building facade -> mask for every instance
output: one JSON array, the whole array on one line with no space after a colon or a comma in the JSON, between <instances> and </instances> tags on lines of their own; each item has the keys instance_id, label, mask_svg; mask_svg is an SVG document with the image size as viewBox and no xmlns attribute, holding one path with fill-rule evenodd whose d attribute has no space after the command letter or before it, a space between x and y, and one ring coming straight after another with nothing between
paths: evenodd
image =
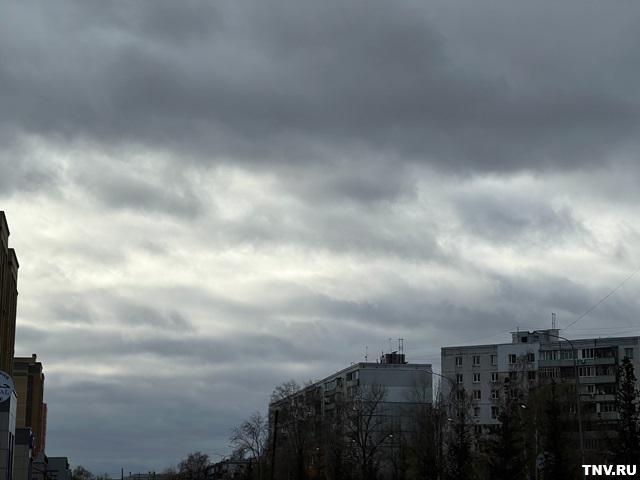
<instances>
[{"instance_id":1,"label":"building facade","mask_svg":"<svg viewBox=\"0 0 640 480\"><path fill-rule=\"evenodd\" d=\"M13 374L14 387L18 396L17 423L17 427L30 427L35 437L35 448L37 452L45 453L46 437L46 407L44 403L44 377L42 363L36 360L38 355L34 354L30 357L14 357Z\"/></svg>"},{"instance_id":2,"label":"building facade","mask_svg":"<svg viewBox=\"0 0 640 480\"><path fill-rule=\"evenodd\" d=\"M14 462L14 480L32 480L33 472L32 468L33 462L33 457L34 437L30 428L16 428Z\"/></svg>"},{"instance_id":3,"label":"building facade","mask_svg":"<svg viewBox=\"0 0 640 480\"><path fill-rule=\"evenodd\" d=\"M554 382L559 385L569 385L574 393L576 383L578 384L585 450L598 450L604 434L603 422L616 422L615 402L617 389L616 371L623 358L636 359L640 354L640 337L616 337L568 340L559 337L560 331L556 329L533 331L512 332L511 343L472 346L446 347L441 349L442 375L450 381L443 381L444 396L465 394L471 397L471 415L480 433L499 423L500 404L505 395L514 398L523 398L537 386ZM571 413L575 413L576 403L572 397Z\"/></svg>"},{"instance_id":4,"label":"building facade","mask_svg":"<svg viewBox=\"0 0 640 480\"><path fill-rule=\"evenodd\" d=\"M432 368L430 364L411 364L405 361L405 354L395 352L382 355L377 363L356 363L297 391L286 391L269 405L270 431L277 431L277 445L275 459L275 475L285 479L290 471L294 477L300 477L304 468L311 475L335 475L338 470L348 465L363 478L372 478L376 471L388 476L400 444L410 436L413 427L412 416L417 406L431 406L433 397L432 382Z\"/></svg>"},{"instance_id":5,"label":"building facade","mask_svg":"<svg viewBox=\"0 0 640 480\"><path fill-rule=\"evenodd\" d=\"M17 285L17 280L19 264L14 249L9 248L9 230L7 221L4 212L0 210L0 370L12 375L13 360L15 344L15 339L17 304L17 298L18 294Z\"/></svg>"}]
</instances>

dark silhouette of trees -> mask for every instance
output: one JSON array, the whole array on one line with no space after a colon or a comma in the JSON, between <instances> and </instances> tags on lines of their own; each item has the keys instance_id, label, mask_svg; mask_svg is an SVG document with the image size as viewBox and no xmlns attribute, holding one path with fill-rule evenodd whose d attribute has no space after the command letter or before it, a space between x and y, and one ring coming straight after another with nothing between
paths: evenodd
<instances>
[{"instance_id":1,"label":"dark silhouette of trees","mask_svg":"<svg viewBox=\"0 0 640 480\"><path fill-rule=\"evenodd\" d=\"M94 479L94 475L88 470L79 464L75 469L72 469L71 474L71 479L74 480L92 480Z\"/></svg>"},{"instance_id":2,"label":"dark silhouette of trees","mask_svg":"<svg viewBox=\"0 0 640 480\"><path fill-rule=\"evenodd\" d=\"M264 457L269 435L268 428L268 418L258 412L254 412L248 419L244 421L238 426L231 429L230 444L235 447L236 451L241 450L243 455L247 453L251 454L252 459L256 464L256 471L258 480L262 478Z\"/></svg>"},{"instance_id":3,"label":"dark silhouette of trees","mask_svg":"<svg viewBox=\"0 0 640 480\"><path fill-rule=\"evenodd\" d=\"M635 375L633 363L626 356L618 367L617 376L617 384L616 407L619 417L615 431L615 436L611 443L611 462L619 465L636 465L640 459L640 408L638 401L639 392L636 388L637 379Z\"/></svg>"},{"instance_id":4,"label":"dark silhouette of trees","mask_svg":"<svg viewBox=\"0 0 640 480\"><path fill-rule=\"evenodd\" d=\"M288 472L293 471L293 475L296 479L303 480L307 479L307 465L310 455L314 423L314 417L312 392L307 391L294 380L290 380L275 387L271 395L270 414L278 410L278 424L279 430L276 451L276 465L281 466L286 462ZM293 460L293 469L289 462Z\"/></svg>"},{"instance_id":5,"label":"dark silhouette of trees","mask_svg":"<svg viewBox=\"0 0 640 480\"><path fill-rule=\"evenodd\" d=\"M341 413L342 431L345 436L345 442L349 445L348 454L356 467L359 480L374 480L378 478L383 445L389 444L391 427L388 423L389 406L385 403L389 391L385 387L375 384L370 386L362 384L358 389L358 393L345 401Z\"/></svg>"},{"instance_id":6,"label":"dark silhouette of trees","mask_svg":"<svg viewBox=\"0 0 640 480\"><path fill-rule=\"evenodd\" d=\"M205 479L211 464L209 457L210 456L199 451L197 451L190 454L178 464L178 474L180 478L188 480L201 480Z\"/></svg>"},{"instance_id":7,"label":"dark silhouette of trees","mask_svg":"<svg viewBox=\"0 0 640 480\"><path fill-rule=\"evenodd\" d=\"M543 430L543 436L542 471L544 480L564 480L570 478L574 475L577 467L570 459L570 451L568 446L567 435L571 430L567 420L563 414L556 383L552 382L549 386L549 396L546 401L545 416L545 420Z\"/></svg>"},{"instance_id":8,"label":"dark silhouette of trees","mask_svg":"<svg viewBox=\"0 0 640 480\"><path fill-rule=\"evenodd\" d=\"M443 461L444 478L452 480L457 479L471 479L473 470L472 466L473 454L472 456L473 434L473 424L470 417L473 403L471 397L467 395L464 389L455 390L455 396L451 404L450 417L448 418L449 428L445 438L446 446L446 452Z\"/></svg>"},{"instance_id":9,"label":"dark silhouette of trees","mask_svg":"<svg viewBox=\"0 0 640 480\"><path fill-rule=\"evenodd\" d=\"M500 424L495 427L492 433L485 443L488 471L491 479L500 480L519 480L525 478L526 465L525 456L524 431L521 413L521 403L518 399L513 397L513 392L510 385L509 379L506 379L499 414L497 418Z\"/></svg>"},{"instance_id":10,"label":"dark silhouette of trees","mask_svg":"<svg viewBox=\"0 0 640 480\"><path fill-rule=\"evenodd\" d=\"M443 477L443 464L445 431L448 426L447 402L443 399L442 387L438 391L434 401L428 393L432 391L425 384L415 386L408 399L412 406L409 411L410 425L406 447L409 459L411 476L419 480L437 480Z\"/></svg>"}]
</instances>

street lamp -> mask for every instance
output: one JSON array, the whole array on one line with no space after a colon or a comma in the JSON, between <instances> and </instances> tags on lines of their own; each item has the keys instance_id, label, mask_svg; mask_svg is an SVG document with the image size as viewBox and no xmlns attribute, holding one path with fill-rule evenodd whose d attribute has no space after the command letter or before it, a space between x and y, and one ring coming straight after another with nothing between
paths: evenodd
<instances>
[{"instance_id":1,"label":"street lamp","mask_svg":"<svg viewBox=\"0 0 640 480\"><path fill-rule=\"evenodd\" d=\"M459 443L459 450L457 453L457 459L456 461L459 475L465 468L463 457L463 452L465 449L465 438L467 434L466 429L465 418L464 386L460 395L457 388L458 386L454 380L446 376L433 372L430 373L446 379L451 383L451 392L452 396L456 392L458 402L457 407L458 421L458 425L455 425L455 421L451 418L447 418L447 420L453 427L457 427L457 439ZM440 449L439 456L442 463L443 454L442 452L443 442L439 441Z\"/></svg>"},{"instance_id":2,"label":"street lamp","mask_svg":"<svg viewBox=\"0 0 640 480\"><path fill-rule=\"evenodd\" d=\"M585 459L584 440L581 415L580 392L580 381L577 360L577 352L572 342L568 339L564 337L550 333L547 330L542 332L533 332L539 334L551 336L568 342L571 347L574 366L574 373L576 380L576 392L577 412L577 416L579 435L580 447L582 460L582 464L585 465ZM583 472L583 479L584 477L584 470Z\"/></svg>"}]
</instances>

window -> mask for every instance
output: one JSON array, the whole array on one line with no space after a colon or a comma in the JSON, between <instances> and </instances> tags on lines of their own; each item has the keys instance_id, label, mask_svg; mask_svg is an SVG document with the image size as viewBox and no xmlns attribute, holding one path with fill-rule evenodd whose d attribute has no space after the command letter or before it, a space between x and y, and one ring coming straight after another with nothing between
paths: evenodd
<instances>
[{"instance_id":1,"label":"window","mask_svg":"<svg viewBox=\"0 0 640 480\"><path fill-rule=\"evenodd\" d=\"M455 366L458 367L463 365L463 358L461 356L457 356L456 358L455 356Z\"/></svg>"},{"instance_id":2,"label":"window","mask_svg":"<svg viewBox=\"0 0 640 480\"><path fill-rule=\"evenodd\" d=\"M481 398L481 390L474 390L473 393L473 399L476 400L480 400Z\"/></svg>"},{"instance_id":3,"label":"window","mask_svg":"<svg viewBox=\"0 0 640 480\"><path fill-rule=\"evenodd\" d=\"M496 406L492 406L491 409L491 417L495 419L496 418L498 418L499 414L499 407Z\"/></svg>"},{"instance_id":4,"label":"window","mask_svg":"<svg viewBox=\"0 0 640 480\"><path fill-rule=\"evenodd\" d=\"M509 354L508 357L508 363L511 365L516 364L517 358L518 357L514 354Z\"/></svg>"},{"instance_id":5,"label":"window","mask_svg":"<svg viewBox=\"0 0 640 480\"><path fill-rule=\"evenodd\" d=\"M512 371L510 371L508 377L510 381L516 381L518 378L518 372Z\"/></svg>"},{"instance_id":6,"label":"window","mask_svg":"<svg viewBox=\"0 0 640 480\"><path fill-rule=\"evenodd\" d=\"M477 407L474 407L474 417L479 417L481 412L481 410L479 406L475 406Z\"/></svg>"},{"instance_id":7,"label":"window","mask_svg":"<svg viewBox=\"0 0 640 480\"><path fill-rule=\"evenodd\" d=\"M491 355L491 364L493 365L497 365L498 363L498 356L496 355Z\"/></svg>"},{"instance_id":8,"label":"window","mask_svg":"<svg viewBox=\"0 0 640 480\"><path fill-rule=\"evenodd\" d=\"M491 382L498 382L499 380L499 374L496 372L491 372Z\"/></svg>"},{"instance_id":9,"label":"window","mask_svg":"<svg viewBox=\"0 0 640 480\"><path fill-rule=\"evenodd\" d=\"M579 376L582 377L594 377L595 375L595 367L593 366L586 366L582 367L579 367Z\"/></svg>"},{"instance_id":10,"label":"window","mask_svg":"<svg viewBox=\"0 0 640 480\"><path fill-rule=\"evenodd\" d=\"M592 348L588 348L586 349L582 349L582 358L585 359L589 359L594 358L594 349Z\"/></svg>"},{"instance_id":11,"label":"window","mask_svg":"<svg viewBox=\"0 0 640 480\"><path fill-rule=\"evenodd\" d=\"M480 364L480 356L473 356L473 366L479 366Z\"/></svg>"},{"instance_id":12,"label":"window","mask_svg":"<svg viewBox=\"0 0 640 480\"><path fill-rule=\"evenodd\" d=\"M481 379L480 373L474 373L473 376L473 383L480 383L480 377Z\"/></svg>"},{"instance_id":13,"label":"window","mask_svg":"<svg viewBox=\"0 0 640 480\"><path fill-rule=\"evenodd\" d=\"M527 372L528 378L528 380L533 381L536 379L536 372L534 371L529 371Z\"/></svg>"},{"instance_id":14,"label":"window","mask_svg":"<svg viewBox=\"0 0 640 480\"><path fill-rule=\"evenodd\" d=\"M457 391L456 394L456 398L458 401L462 401L465 400L465 396L464 391Z\"/></svg>"},{"instance_id":15,"label":"window","mask_svg":"<svg viewBox=\"0 0 640 480\"><path fill-rule=\"evenodd\" d=\"M535 361L535 353L530 352L530 353L527 354L527 362L530 363L534 363Z\"/></svg>"},{"instance_id":16,"label":"window","mask_svg":"<svg viewBox=\"0 0 640 480\"><path fill-rule=\"evenodd\" d=\"M611 402L602 402L604 403L600 403L600 412L603 413L615 412L616 411L615 407L615 403Z\"/></svg>"},{"instance_id":17,"label":"window","mask_svg":"<svg viewBox=\"0 0 640 480\"><path fill-rule=\"evenodd\" d=\"M633 359L634 357L634 353L633 348L625 348L624 351L624 357L626 357L630 359Z\"/></svg>"},{"instance_id":18,"label":"window","mask_svg":"<svg viewBox=\"0 0 640 480\"><path fill-rule=\"evenodd\" d=\"M563 360L569 359L573 359L573 350L562 350L560 353L560 359Z\"/></svg>"},{"instance_id":19,"label":"window","mask_svg":"<svg viewBox=\"0 0 640 480\"><path fill-rule=\"evenodd\" d=\"M495 399L499 399L499 392L501 392L497 389L493 389L491 393L491 398L495 400Z\"/></svg>"},{"instance_id":20,"label":"window","mask_svg":"<svg viewBox=\"0 0 640 480\"><path fill-rule=\"evenodd\" d=\"M544 379L552 379L559 378L560 376L560 372L559 368L555 367L551 367L553 368L541 368L540 371L540 377Z\"/></svg>"},{"instance_id":21,"label":"window","mask_svg":"<svg viewBox=\"0 0 640 480\"><path fill-rule=\"evenodd\" d=\"M516 388L512 388L511 390L510 388L509 394L511 398L518 398L520 395L520 393L518 389Z\"/></svg>"},{"instance_id":22,"label":"window","mask_svg":"<svg viewBox=\"0 0 640 480\"><path fill-rule=\"evenodd\" d=\"M483 429L482 425L474 425L474 432L476 436L478 436L482 435L483 431Z\"/></svg>"},{"instance_id":23,"label":"window","mask_svg":"<svg viewBox=\"0 0 640 480\"><path fill-rule=\"evenodd\" d=\"M457 373L456 376L456 383L461 384L463 383L463 374Z\"/></svg>"}]
</instances>

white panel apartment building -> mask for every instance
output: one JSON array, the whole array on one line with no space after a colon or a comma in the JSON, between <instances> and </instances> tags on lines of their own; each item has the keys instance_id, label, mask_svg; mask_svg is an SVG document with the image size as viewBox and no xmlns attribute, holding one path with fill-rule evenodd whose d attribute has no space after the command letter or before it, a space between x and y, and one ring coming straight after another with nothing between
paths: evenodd
<instances>
[{"instance_id":1,"label":"white panel apartment building","mask_svg":"<svg viewBox=\"0 0 640 480\"><path fill-rule=\"evenodd\" d=\"M413 394L418 387L421 398L433 399L432 380L432 364L412 364L405 361L405 354L395 352L382 355L379 362L364 362L356 363L306 387L295 395L305 397L310 409L315 415L318 426L339 414L338 410L341 403L357 398L362 387L370 388L374 386L382 387L387 392L383 403L390 417L406 415L411 406ZM271 403L270 410L278 409L278 404Z\"/></svg>"},{"instance_id":2,"label":"white panel apartment building","mask_svg":"<svg viewBox=\"0 0 640 480\"><path fill-rule=\"evenodd\" d=\"M506 377L518 381L520 386L527 382L533 387L539 380L546 381L553 379L558 383L575 384L574 348L576 353L584 424L598 414L604 420L614 420L618 417L614 410L617 366L625 356L634 359L640 358L640 337L616 337L568 340L572 343L558 338L560 331L556 329L533 331L512 332L512 343L473 346L445 347L441 349L442 375L452 381L443 380L443 391L447 396L455 383L456 389L462 388L474 399L472 416L478 425L496 425L499 400ZM586 431L585 438L587 449L595 445Z\"/></svg>"}]
</instances>

